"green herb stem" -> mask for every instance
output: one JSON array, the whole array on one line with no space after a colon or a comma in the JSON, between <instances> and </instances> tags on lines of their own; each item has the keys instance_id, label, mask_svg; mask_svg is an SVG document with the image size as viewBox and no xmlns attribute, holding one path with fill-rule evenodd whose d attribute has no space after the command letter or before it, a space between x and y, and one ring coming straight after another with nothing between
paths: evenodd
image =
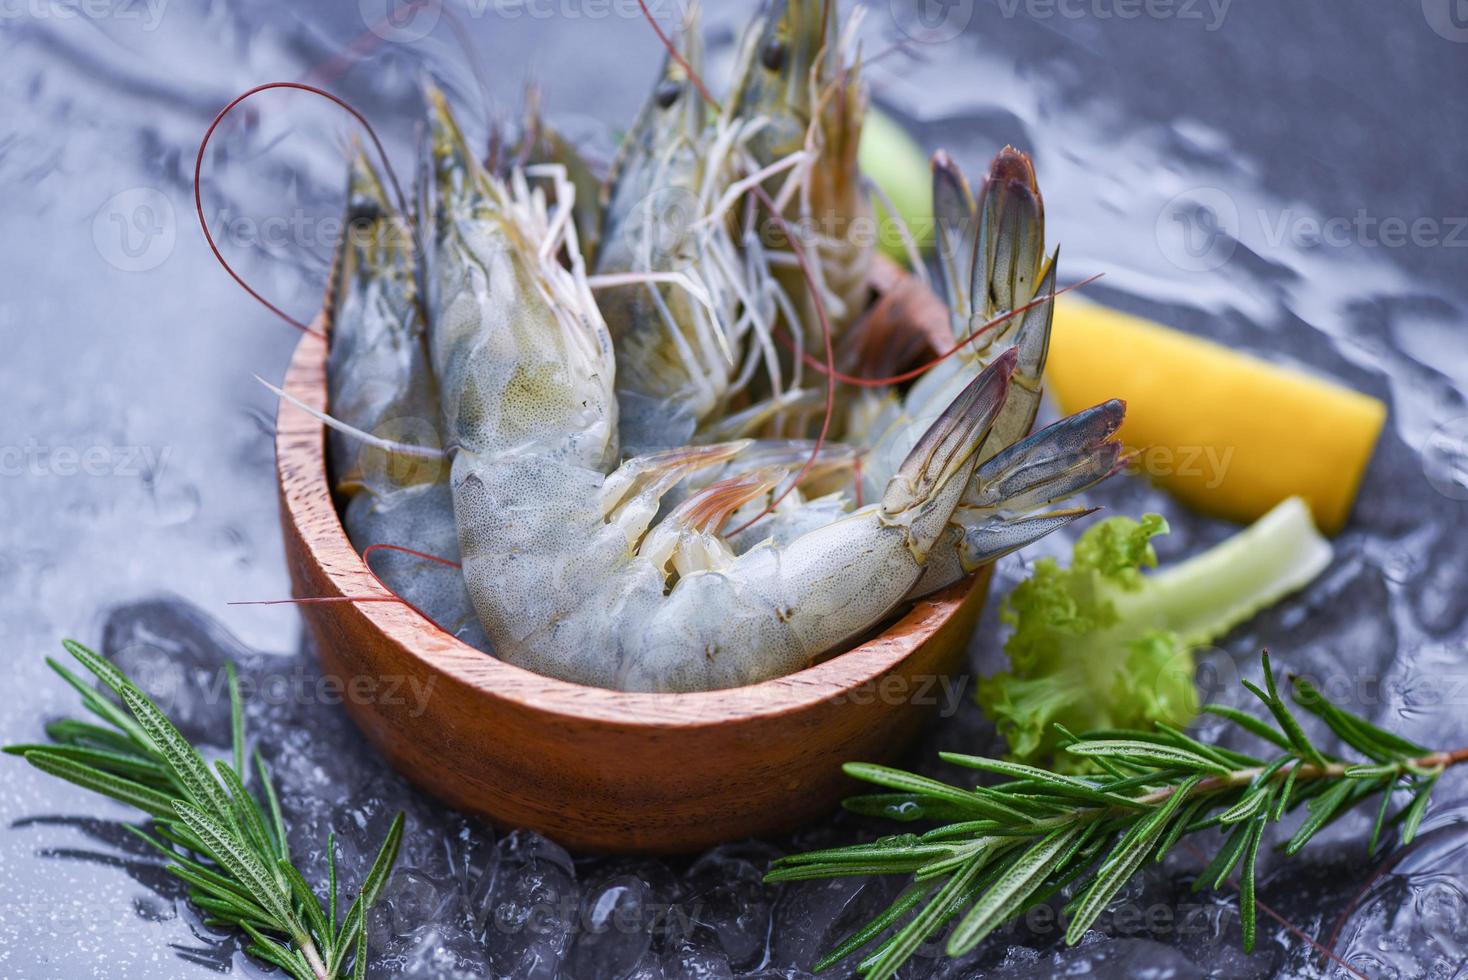
<instances>
[{"instance_id":1,"label":"green herb stem","mask_svg":"<svg viewBox=\"0 0 1468 980\"><path fill-rule=\"evenodd\" d=\"M1214 826L1224 831L1224 842L1194 885L1217 888L1238 873L1244 949L1251 952L1256 940L1255 865L1267 824L1302 806L1307 814L1283 848L1291 857L1328 824L1368 797L1382 796L1370 847L1374 849L1385 827L1398 825L1400 841L1410 842L1425 814L1431 792L1445 769L1468 761L1468 748L1432 752L1331 704L1303 679L1293 680L1292 698L1365 760L1328 757L1318 748L1278 693L1267 653L1263 656L1265 687L1243 683L1262 702L1264 717L1217 705L1204 708L1267 744L1273 755L1259 758L1204 743L1165 723L1152 730L1105 730L1075 735L1057 725L1064 751L1099 767L1103 774L1078 777L1012 761L943 753L950 762L1008 779L998 785L962 787L878 765L848 764L846 771L887 791L846 802L856 812L941 822L927 833L894 835L871 843L788 856L775 862L766 879L779 881L868 874L910 874L916 886L822 961L823 967L865 949L858 969L870 980L891 978L915 949L956 919L946 945L950 955L964 955L1000 925L1072 885L1066 943L1078 942L1143 863L1161 860L1185 835ZM1391 796L1398 791L1410 794L1410 802L1389 818Z\"/></svg>"},{"instance_id":2,"label":"green herb stem","mask_svg":"<svg viewBox=\"0 0 1468 980\"><path fill-rule=\"evenodd\" d=\"M151 829L127 828L169 859L167 870L188 884L190 900L214 922L236 926L250 939L246 952L297 980L340 980L349 974L364 975L367 910L375 902L398 854L404 816L398 814L346 918L337 923L337 872L333 840L328 838L330 919L300 871L290 863L286 828L269 772L257 752L254 757L260 801L246 786L246 746L240 688L232 666L228 667L233 757L210 768L197 748L191 745L148 696L108 661L71 640L65 648L122 701L124 711L56 662L51 665L81 696L83 705L107 725L67 720L46 726L52 744L8 746L6 751L23 757L36 768L144 811L153 821Z\"/></svg>"}]
</instances>

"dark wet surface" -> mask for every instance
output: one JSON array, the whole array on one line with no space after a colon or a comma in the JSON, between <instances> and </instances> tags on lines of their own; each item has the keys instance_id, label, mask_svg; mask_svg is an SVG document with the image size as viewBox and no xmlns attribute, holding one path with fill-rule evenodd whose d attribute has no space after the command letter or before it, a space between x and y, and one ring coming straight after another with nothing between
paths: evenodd
<instances>
[{"instance_id":1,"label":"dark wet surface","mask_svg":"<svg viewBox=\"0 0 1468 980\"><path fill-rule=\"evenodd\" d=\"M265 80L313 77L351 99L374 120L407 170L420 73L427 65L463 95L467 115L514 112L525 80L539 80L553 117L606 143L640 101L660 52L630 2L583 0L457 7L486 82L482 90L446 17L421 38L423 10L388 45L363 30L382 4L345 5L100 3L8 5L0 13L0 201L0 392L0 636L9 655L0 739L38 739L44 720L73 711L73 697L42 663L64 634L99 644L137 669L195 737L223 742L218 663L235 657L257 684L253 728L279 771L307 861L330 826L360 853L402 806L416 829L375 930L379 970L419 976L790 976L883 899L885 884L849 882L764 889L757 875L774 850L843 840L874 829L843 817L789 841L724 847L696 862L576 860L530 835L494 837L415 796L363 748L338 707L314 696L314 666L297 651L300 621L287 607L229 607L227 601L285 597L270 443L271 398L249 376L281 377L295 337L239 291L209 257L191 212L192 159L208 119L236 92ZM1266 642L1286 664L1332 678L1357 708L1432 745L1468 745L1468 405L1468 277L1468 117L1455 104L1468 79L1468 20L1446 0L1129 4L1124 0L956 0L930 42L883 56L869 70L878 101L974 171L1005 141L1034 153L1066 279L1107 271L1094 296L1287 363L1303 364L1389 401L1392 412L1334 566L1299 599L1264 615L1222 645L1243 664ZM112 821L127 815L10 760L0 762L0 976L141 978L257 972L178 899L179 891ZM1266 858L1260 896L1272 911L1370 977L1454 977L1468 956L1462 775L1445 777L1421 844L1389 867L1366 860L1361 843L1368 816L1349 818L1288 867ZM317 304L340 194L345 121L302 95L266 94L218 134L205 205L225 250L254 285L302 319ZM1060 951L1053 922L1033 920L1007 930L962 964L921 957L909 976L1300 976L1319 970L1319 953L1266 913L1257 954L1242 956L1232 896L1188 892L1195 861L1186 851L1130 885L1126 898L1078 949ZM1228 533L1130 479L1096 496L1119 513L1163 510L1175 527L1163 560ZM993 733L965 697L919 749L991 750ZM864 33L874 54L913 20L884 2L871 4ZM974 642L975 670L993 670L1000 628L988 614ZM720 4L710 17L716 54L725 50L743 5ZM596 931L616 909L637 928ZM1024 573L1014 558L1002 564L1000 588Z\"/></svg>"}]
</instances>

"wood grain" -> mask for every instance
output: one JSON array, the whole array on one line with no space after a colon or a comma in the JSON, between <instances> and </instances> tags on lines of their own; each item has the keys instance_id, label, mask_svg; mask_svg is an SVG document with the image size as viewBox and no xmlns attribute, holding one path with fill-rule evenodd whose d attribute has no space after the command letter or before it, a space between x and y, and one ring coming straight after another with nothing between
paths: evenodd
<instances>
[{"instance_id":1,"label":"wood grain","mask_svg":"<svg viewBox=\"0 0 1468 980\"><path fill-rule=\"evenodd\" d=\"M784 832L827 813L854 785L839 770L845 760L890 761L905 747L942 698L941 678L963 669L966 644L987 592L987 570L919 603L873 640L795 674L743 688L690 694L621 693L549 679L497 660L455 639L402 603L391 601L331 602L300 606L326 675L341 680L347 709L366 737L399 772L446 804L481 815L502 826L530 827L576 850L681 853L742 837ZM390 597L349 544L328 490L323 425L284 399L277 418L277 463L285 550L296 597ZM284 388L305 404L325 410L325 340L308 333L295 351ZM946 322L909 328L946 336Z\"/></svg>"}]
</instances>

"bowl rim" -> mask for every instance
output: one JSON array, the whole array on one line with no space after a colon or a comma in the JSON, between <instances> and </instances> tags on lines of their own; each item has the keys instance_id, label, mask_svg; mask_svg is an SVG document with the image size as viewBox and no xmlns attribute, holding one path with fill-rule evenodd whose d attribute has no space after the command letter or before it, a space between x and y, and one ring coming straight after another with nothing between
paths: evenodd
<instances>
[{"instance_id":1,"label":"bowl rim","mask_svg":"<svg viewBox=\"0 0 1468 980\"><path fill-rule=\"evenodd\" d=\"M598 721L636 728L677 730L792 714L863 690L899 666L953 615L983 576L972 576L920 600L879 635L822 662L787 675L741 687L690 693L625 692L588 686L541 675L495 658L453 637L381 585L349 542L330 492L325 463L325 424L289 399L279 401L276 423L276 465L283 520L288 520L335 595L367 597L366 601L342 602L426 670L472 688L488 701L577 721ZM290 396L317 411L325 411L327 342L318 316L317 331L303 334L293 354L283 388Z\"/></svg>"}]
</instances>

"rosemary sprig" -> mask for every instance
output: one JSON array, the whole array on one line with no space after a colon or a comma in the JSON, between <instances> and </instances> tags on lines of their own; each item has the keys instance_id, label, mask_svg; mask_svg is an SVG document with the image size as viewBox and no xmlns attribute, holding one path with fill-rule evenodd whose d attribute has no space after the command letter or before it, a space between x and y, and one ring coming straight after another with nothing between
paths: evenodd
<instances>
[{"instance_id":1,"label":"rosemary sprig","mask_svg":"<svg viewBox=\"0 0 1468 980\"><path fill-rule=\"evenodd\" d=\"M238 927L250 939L246 952L299 980L329 980L366 976L367 911L378 897L396 858L404 826L401 813L393 822L360 891L344 916L338 916L334 839L328 841L330 892L326 909L291 861L285 825L267 767L257 751L252 757L265 807L246 789L244 722L239 686L232 664L227 666L232 716L232 759L209 765L148 696L110 662L73 640L63 647L122 701L125 711L67 668L48 657L48 664L79 693L84 706L106 724L67 719L46 726L53 743L6 746L5 752L21 756L38 769L137 808L152 817L150 828L127 827L168 859L167 870L189 885L189 898L211 925Z\"/></svg>"},{"instance_id":2,"label":"rosemary sprig","mask_svg":"<svg viewBox=\"0 0 1468 980\"><path fill-rule=\"evenodd\" d=\"M1269 721L1223 705L1204 708L1266 742L1272 750L1261 758L1205 744L1166 724L1149 731L1062 732L1067 752L1092 760L1103 773L1095 777L1072 776L998 759L941 753L947 761L1005 778L996 785L963 788L885 767L852 762L844 771L893 792L851 798L848 809L909 820L934 819L944 823L927 833L889 836L870 843L788 856L775 861L766 880L782 881L869 874L909 874L914 882L881 914L822 958L817 972L870 946L858 969L869 980L890 978L921 944L957 918L945 945L950 956L965 955L997 928L1075 882L1081 883L1065 908L1067 944L1078 942L1145 861L1159 861L1187 834L1216 826L1227 833L1226 841L1193 885L1217 888L1238 871L1244 948L1252 952L1256 938L1255 862L1266 826L1302 805L1308 814L1282 849L1293 856L1326 825L1369 796L1382 795L1369 847L1374 851L1385 828L1397 825L1402 844L1412 840L1442 770L1468 760L1468 749L1432 752L1331 704L1304 679L1293 678L1292 699L1366 760L1353 762L1322 753L1279 695L1267 652L1263 655L1265 688L1243 682L1268 710ZM1389 818L1391 796L1400 790L1411 794L1409 802Z\"/></svg>"}]
</instances>

